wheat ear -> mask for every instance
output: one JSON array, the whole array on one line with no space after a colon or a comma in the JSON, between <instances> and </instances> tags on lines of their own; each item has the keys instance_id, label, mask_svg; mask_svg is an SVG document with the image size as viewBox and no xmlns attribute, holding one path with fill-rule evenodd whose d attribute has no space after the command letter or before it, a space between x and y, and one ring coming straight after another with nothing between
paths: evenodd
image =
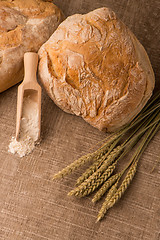
<instances>
[{"instance_id":1,"label":"wheat ear","mask_svg":"<svg viewBox=\"0 0 160 240\"><path fill-rule=\"evenodd\" d=\"M53 176L53 179L63 178L65 176L71 173L83 165L88 162L93 161L93 162L98 160L99 159L106 153L108 149L111 145L113 143L122 136L120 136L121 131L119 131L119 132L112 135L105 144L102 145L99 149L92 153L90 153L81 157L63 169Z\"/></svg>"},{"instance_id":2,"label":"wheat ear","mask_svg":"<svg viewBox=\"0 0 160 240\"><path fill-rule=\"evenodd\" d=\"M99 212L97 217L97 221L96 222L100 221L105 215L108 209L109 209L108 206L108 202L117 191L117 187L119 182L119 177L116 182L110 189L102 206Z\"/></svg>"},{"instance_id":3,"label":"wheat ear","mask_svg":"<svg viewBox=\"0 0 160 240\"><path fill-rule=\"evenodd\" d=\"M120 173L118 173L116 174L111 177L105 182L104 182L102 186L97 192L93 198L92 201L94 203L98 201L106 192L116 181L116 180L120 178L122 174Z\"/></svg>"},{"instance_id":4,"label":"wheat ear","mask_svg":"<svg viewBox=\"0 0 160 240\"><path fill-rule=\"evenodd\" d=\"M118 181L115 186L114 184L113 186L108 193L106 198L102 206L102 207L99 212L98 216L97 221L100 221L102 219L109 208L113 207L113 206L121 197L124 192L125 192L133 178L136 172L137 165L138 161L136 161L130 168L127 174L119 188L117 190L117 187Z\"/></svg>"},{"instance_id":5,"label":"wheat ear","mask_svg":"<svg viewBox=\"0 0 160 240\"><path fill-rule=\"evenodd\" d=\"M116 162L115 162L110 166L109 166L103 174L102 176L97 179L92 175L89 179L86 180L80 185L68 193L69 196L73 195L81 197L85 197L84 196L88 195L94 191L105 181L110 177L114 170L116 166Z\"/></svg>"},{"instance_id":6,"label":"wheat ear","mask_svg":"<svg viewBox=\"0 0 160 240\"><path fill-rule=\"evenodd\" d=\"M77 180L76 185L79 185L87 179L96 171L97 171L110 154L114 148L118 143L120 139L121 138L116 138L118 139L114 141L109 148L106 154L105 154L91 165Z\"/></svg>"},{"instance_id":7,"label":"wheat ear","mask_svg":"<svg viewBox=\"0 0 160 240\"><path fill-rule=\"evenodd\" d=\"M99 169L92 175L95 179L98 179L108 167L109 166L117 159L123 150L123 146L120 145L118 146L114 149L113 150L103 163Z\"/></svg>"},{"instance_id":8,"label":"wheat ear","mask_svg":"<svg viewBox=\"0 0 160 240\"><path fill-rule=\"evenodd\" d=\"M104 162L99 169L95 172L87 179L80 185L76 188L74 189L70 192L67 194L71 196L72 195L78 196L79 195L83 195L84 190L88 187L93 185L93 183L97 182L97 181L105 171L118 157L121 153L123 149L123 147L121 144L114 149L112 151ZM115 166L117 162L116 162L114 166L115 169Z\"/></svg>"},{"instance_id":9,"label":"wheat ear","mask_svg":"<svg viewBox=\"0 0 160 240\"><path fill-rule=\"evenodd\" d=\"M63 169L53 176L53 179L62 178L67 175L71 173L86 163L91 161L95 161L99 159L99 158L103 156L104 152L107 151L108 147L109 146L103 146L103 151L102 151L99 149L96 151L83 156L76 160L72 163Z\"/></svg>"}]
</instances>

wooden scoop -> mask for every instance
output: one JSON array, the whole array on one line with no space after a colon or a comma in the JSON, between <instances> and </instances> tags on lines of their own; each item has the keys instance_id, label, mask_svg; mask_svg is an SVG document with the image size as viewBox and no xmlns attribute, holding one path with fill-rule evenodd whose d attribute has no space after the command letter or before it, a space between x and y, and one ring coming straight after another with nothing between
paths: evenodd
<instances>
[{"instance_id":1,"label":"wooden scoop","mask_svg":"<svg viewBox=\"0 0 160 240\"><path fill-rule=\"evenodd\" d=\"M30 96L32 99L32 100L36 102L38 107L38 127L39 129L38 138L40 138L41 118L41 88L37 81L36 72L37 72L38 58L38 54L33 52L28 52L24 54L24 71L25 73L23 82L19 85L18 89L17 104L17 111L16 130L16 140L18 141L20 133L20 127L22 115L23 107L23 101L24 97Z\"/></svg>"}]
</instances>

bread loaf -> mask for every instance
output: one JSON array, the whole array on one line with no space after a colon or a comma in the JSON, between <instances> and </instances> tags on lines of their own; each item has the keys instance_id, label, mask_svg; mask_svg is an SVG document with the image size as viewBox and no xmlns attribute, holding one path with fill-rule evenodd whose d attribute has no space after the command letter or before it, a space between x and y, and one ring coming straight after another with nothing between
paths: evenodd
<instances>
[{"instance_id":1,"label":"bread loaf","mask_svg":"<svg viewBox=\"0 0 160 240\"><path fill-rule=\"evenodd\" d=\"M155 82L154 75L147 53L143 47L133 34L116 16L114 12L107 8L101 8L84 15L77 14L69 17L63 22L44 45L40 48L39 53L40 60L39 67L39 75L42 82L49 95L58 106L66 112L80 116L93 126L101 130L114 131L131 121L140 111L144 106L152 94Z\"/></svg>"},{"instance_id":2,"label":"bread loaf","mask_svg":"<svg viewBox=\"0 0 160 240\"><path fill-rule=\"evenodd\" d=\"M63 18L63 15L59 9L53 4L48 2L44 2L40 0L16 0L12 1L8 0L6 1L0 1L0 92L5 90L17 83L23 79L23 59L24 53L28 51L32 51L37 52L40 47L51 35L55 30Z\"/></svg>"}]
</instances>

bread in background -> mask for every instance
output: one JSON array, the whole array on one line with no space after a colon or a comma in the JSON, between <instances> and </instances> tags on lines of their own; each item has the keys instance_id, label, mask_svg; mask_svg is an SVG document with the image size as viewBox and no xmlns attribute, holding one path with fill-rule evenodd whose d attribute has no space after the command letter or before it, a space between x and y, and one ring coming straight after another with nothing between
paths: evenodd
<instances>
[{"instance_id":1,"label":"bread in background","mask_svg":"<svg viewBox=\"0 0 160 240\"><path fill-rule=\"evenodd\" d=\"M30 51L37 52L41 45L48 39L58 26L63 19L64 18L61 10L52 3L46 2L39 0L16 0L12 1L8 0L6 1L0 1L0 92L5 90L19 82L23 79L23 59L24 53Z\"/></svg>"}]
</instances>

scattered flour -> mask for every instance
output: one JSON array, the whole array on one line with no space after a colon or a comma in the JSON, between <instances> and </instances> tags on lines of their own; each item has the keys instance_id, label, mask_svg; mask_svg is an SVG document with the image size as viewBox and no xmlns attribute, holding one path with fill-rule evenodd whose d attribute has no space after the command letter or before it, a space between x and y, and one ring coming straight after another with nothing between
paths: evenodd
<instances>
[{"instance_id":1,"label":"scattered flour","mask_svg":"<svg viewBox=\"0 0 160 240\"><path fill-rule=\"evenodd\" d=\"M25 157L23 156L27 155L32 152L38 139L39 130L38 125L38 105L35 101L34 102L30 96L28 96L24 98L23 103L23 107L20 129L19 141L17 141L15 137L12 137L11 141L9 145L9 149L8 151L14 154L16 153L21 157Z\"/></svg>"}]
</instances>

